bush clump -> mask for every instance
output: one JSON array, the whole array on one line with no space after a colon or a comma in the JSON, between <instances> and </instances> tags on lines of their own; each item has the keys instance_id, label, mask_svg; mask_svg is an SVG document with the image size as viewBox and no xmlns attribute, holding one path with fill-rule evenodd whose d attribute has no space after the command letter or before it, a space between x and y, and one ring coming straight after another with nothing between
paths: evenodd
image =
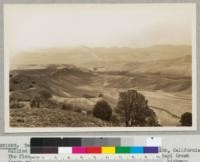
<instances>
[{"instance_id":1,"label":"bush clump","mask_svg":"<svg viewBox=\"0 0 200 162\"><path fill-rule=\"evenodd\" d=\"M11 101L10 104L10 108L12 109L19 108L23 108L24 106L24 104L22 103L20 103L16 101Z\"/></svg>"},{"instance_id":2,"label":"bush clump","mask_svg":"<svg viewBox=\"0 0 200 162\"><path fill-rule=\"evenodd\" d=\"M119 126L121 121L120 122L120 118L117 114L113 114L111 118L111 121L114 125Z\"/></svg>"},{"instance_id":3,"label":"bush clump","mask_svg":"<svg viewBox=\"0 0 200 162\"><path fill-rule=\"evenodd\" d=\"M49 92L45 90L41 90L39 93L40 97L43 99L50 99L52 96L53 95Z\"/></svg>"},{"instance_id":4,"label":"bush clump","mask_svg":"<svg viewBox=\"0 0 200 162\"><path fill-rule=\"evenodd\" d=\"M54 108L58 106L58 104L54 99L53 101L52 95L49 91L45 90L41 90L37 95L33 96L33 97L30 102L30 107L33 108Z\"/></svg>"},{"instance_id":5,"label":"bush clump","mask_svg":"<svg viewBox=\"0 0 200 162\"><path fill-rule=\"evenodd\" d=\"M26 94L22 92L16 92L18 91L10 93L10 101L30 101L31 99L31 97Z\"/></svg>"},{"instance_id":6,"label":"bush clump","mask_svg":"<svg viewBox=\"0 0 200 162\"><path fill-rule=\"evenodd\" d=\"M85 95L81 96L87 99L91 98L95 98L95 96L87 94L83 94Z\"/></svg>"},{"instance_id":7,"label":"bush clump","mask_svg":"<svg viewBox=\"0 0 200 162\"><path fill-rule=\"evenodd\" d=\"M87 110L87 115L90 116L93 114L92 110Z\"/></svg>"},{"instance_id":8,"label":"bush clump","mask_svg":"<svg viewBox=\"0 0 200 162\"><path fill-rule=\"evenodd\" d=\"M83 110L79 107L75 106L74 108L74 112L81 113L82 111Z\"/></svg>"},{"instance_id":9,"label":"bush clump","mask_svg":"<svg viewBox=\"0 0 200 162\"><path fill-rule=\"evenodd\" d=\"M93 110L93 116L94 116L103 120L109 121L111 119L112 115L112 109L111 107L106 101L102 100L100 101L98 101L94 107Z\"/></svg>"},{"instance_id":10,"label":"bush clump","mask_svg":"<svg viewBox=\"0 0 200 162\"><path fill-rule=\"evenodd\" d=\"M73 110L73 105L70 103L64 103L62 106L63 111L64 110L71 111Z\"/></svg>"},{"instance_id":11,"label":"bush clump","mask_svg":"<svg viewBox=\"0 0 200 162\"><path fill-rule=\"evenodd\" d=\"M182 127L183 126L192 126L192 113L188 112L186 112L182 114L181 117L180 122Z\"/></svg>"},{"instance_id":12,"label":"bush clump","mask_svg":"<svg viewBox=\"0 0 200 162\"><path fill-rule=\"evenodd\" d=\"M41 104L41 100L39 96L35 96L31 99L30 103L30 107L33 108L40 108Z\"/></svg>"},{"instance_id":13,"label":"bush clump","mask_svg":"<svg viewBox=\"0 0 200 162\"><path fill-rule=\"evenodd\" d=\"M47 100L44 104L43 102L44 106L44 107L49 108L56 108L60 107L60 103L59 103L54 99L50 98L52 99Z\"/></svg>"},{"instance_id":14,"label":"bush clump","mask_svg":"<svg viewBox=\"0 0 200 162\"><path fill-rule=\"evenodd\" d=\"M103 97L104 96L101 92L98 97Z\"/></svg>"}]
</instances>

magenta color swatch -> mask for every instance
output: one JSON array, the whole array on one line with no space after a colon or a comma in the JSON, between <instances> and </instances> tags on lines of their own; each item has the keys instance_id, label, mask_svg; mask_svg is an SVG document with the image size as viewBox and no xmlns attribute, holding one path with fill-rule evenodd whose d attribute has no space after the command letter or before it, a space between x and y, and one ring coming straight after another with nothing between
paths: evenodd
<instances>
[{"instance_id":1,"label":"magenta color swatch","mask_svg":"<svg viewBox=\"0 0 200 162\"><path fill-rule=\"evenodd\" d=\"M86 153L86 148L84 147L72 147L72 153L75 154L81 154Z\"/></svg>"}]
</instances>

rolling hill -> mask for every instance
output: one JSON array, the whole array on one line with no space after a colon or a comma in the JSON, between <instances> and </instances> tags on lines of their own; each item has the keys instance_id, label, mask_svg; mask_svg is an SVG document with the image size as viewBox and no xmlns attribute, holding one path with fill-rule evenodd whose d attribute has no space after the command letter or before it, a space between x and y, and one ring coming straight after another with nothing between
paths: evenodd
<instances>
[{"instance_id":1,"label":"rolling hill","mask_svg":"<svg viewBox=\"0 0 200 162\"><path fill-rule=\"evenodd\" d=\"M111 69L111 67L115 68L120 67L127 63L138 62L143 62L163 60L168 59L168 60L182 57L187 55L191 55L192 50L190 46L159 45L150 47L144 48L115 47L110 48L98 47L94 48L84 47L77 47L55 48L41 49L29 51L22 51L15 55L10 58L11 69L17 69L22 68L26 65L31 65L33 64L43 66L41 65L58 64L72 64L76 66L86 68L92 69L96 67L103 67Z\"/></svg>"},{"instance_id":2,"label":"rolling hill","mask_svg":"<svg viewBox=\"0 0 200 162\"><path fill-rule=\"evenodd\" d=\"M92 48L84 47L56 49L46 49L24 52L11 58L10 83L10 101L19 102L20 106L24 104L24 108L11 109L11 126L24 126L31 127L31 123L35 123L36 126L55 126L59 125L64 126L82 126L80 122L76 125L80 118L84 121L83 126L108 126L114 124L101 121L93 116L87 117L83 116L79 111L91 111L96 103L102 99L108 102L114 110L117 106L119 93L129 89L134 89L142 93L148 99L151 106L162 108L160 109L155 109L160 123L165 126L171 126L178 125L180 115L185 112L191 112L192 72L191 61L191 46L176 46L167 45L163 46L154 46L147 48L142 48L134 49L125 47L101 48ZM56 102L57 108L51 109L52 105L39 109L30 109L30 101L43 90L52 95L51 102ZM61 109L64 104L72 104L77 110L70 111ZM48 120L43 119L41 113L47 112ZM63 118L57 121L53 114L58 117ZM37 117L41 124L37 123ZM173 114L179 116L174 118ZM72 115L75 117L70 117L66 115ZM67 117L65 122L65 115ZM49 121L53 122L52 125Z\"/></svg>"}]
</instances>

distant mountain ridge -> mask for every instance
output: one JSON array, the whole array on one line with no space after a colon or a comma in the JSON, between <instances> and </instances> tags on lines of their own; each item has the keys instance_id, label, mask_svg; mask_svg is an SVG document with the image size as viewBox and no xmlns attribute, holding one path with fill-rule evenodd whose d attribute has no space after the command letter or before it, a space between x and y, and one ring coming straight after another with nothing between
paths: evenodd
<instances>
[{"instance_id":1,"label":"distant mountain ridge","mask_svg":"<svg viewBox=\"0 0 200 162\"><path fill-rule=\"evenodd\" d=\"M93 68L101 66L110 67L110 66L114 67L123 65L128 63L135 62L143 62L169 59L173 59L182 57L187 55L191 55L192 51L192 46L181 45L177 46L173 45L155 45L155 46L144 48L115 47L107 48L103 47L99 47L93 48L87 47L81 46L83 47L59 48L53 48L36 50L32 51L22 52L16 55L10 59L11 69L15 69L21 66L25 66L27 65L34 64L42 66L42 65L55 64L72 64L79 67L89 68Z\"/></svg>"},{"instance_id":2,"label":"distant mountain ridge","mask_svg":"<svg viewBox=\"0 0 200 162\"><path fill-rule=\"evenodd\" d=\"M166 75L170 76L185 77L190 77L192 74L192 56L190 55L186 55L181 57L172 59L159 60L136 63L129 63L124 65L121 69L124 69L124 71L128 71L131 73L140 73L155 74Z\"/></svg>"}]
</instances>

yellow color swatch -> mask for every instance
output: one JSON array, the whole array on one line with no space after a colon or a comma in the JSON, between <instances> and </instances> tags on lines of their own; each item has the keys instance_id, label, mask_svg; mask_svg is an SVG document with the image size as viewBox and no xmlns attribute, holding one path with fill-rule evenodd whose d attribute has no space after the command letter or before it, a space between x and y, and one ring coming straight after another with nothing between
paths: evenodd
<instances>
[{"instance_id":1,"label":"yellow color swatch","mask_svg":"<svg viewBox=\"0 0 200 162\"><path fill-rule=\"evenodd\" d=\"M102 147L102 154L115 154L115 147Z\"/></svg>"}]
</instances>

